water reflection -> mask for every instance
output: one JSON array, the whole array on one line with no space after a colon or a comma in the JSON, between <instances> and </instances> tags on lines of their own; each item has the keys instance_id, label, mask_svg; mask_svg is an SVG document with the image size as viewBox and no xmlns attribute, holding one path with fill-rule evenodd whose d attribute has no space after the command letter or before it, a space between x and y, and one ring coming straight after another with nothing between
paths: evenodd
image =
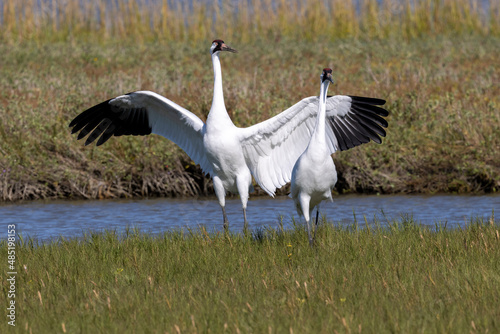
<instances>
[{"instance_id":1,"label":"water reflection","mask_svg":"<svg viewBox=\"0 0 500 334\"><path fill-rule=\"evenodd\" d=\"M0 204L0 220L7 231L5 224L17 223L17 232L44 240L61 236L68 237L82 236L82 232L110 229L123 232L127 226L139 227L142 232L156 233L172 229L189 227L195 228L203 224L209 231L222 230L222 213L214 197L207 199L155 199L133 200L75 201L28 202L17 204ZM437 223L445 223L449 226L466 225L472 218L481 217L488 220L495 208L498 213L500 206L500 195L474 196L456 196L450 195L428 196L352 196L336 196L333 203L323 203L320 210L328 220L344 224L353 224L353 212L358 222L363 223L365 217L370 224L377 220L383 225L390 221L400 219L401 215L408 214L421 223L433 226ZM266 226L276 228L281 220L286 227L292 226L292 218L297 216L292 200L286 197L273 199L265 197L250 200L247 211L250 229ZM227 199L227 211L230 222L230 230L237 232L243 229L243 220L239 198ZM5 239L7 232L0 233L0 239Z\"/></svg>"}]
</instances>

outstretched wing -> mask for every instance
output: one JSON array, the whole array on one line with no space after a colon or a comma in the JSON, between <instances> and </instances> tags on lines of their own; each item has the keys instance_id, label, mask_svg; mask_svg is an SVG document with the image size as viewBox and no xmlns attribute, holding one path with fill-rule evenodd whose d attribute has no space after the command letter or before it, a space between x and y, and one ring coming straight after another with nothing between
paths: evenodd
<instances>
[{"instance_id":1,"label":"outstretched wing","mask_svg":"<svg viewBox=\"0 0 500 334\"><path fill-rule=\"evenodd\" d=\"M199 164L205 173L212 173L212 168L206 157L203 141L203 134L205 130L204 122L194 114L162 96L150 91L135 91L103 102L83 112L73 119L69 125L72 129L72 134L80 131L77 138L82 139L90 133L84 145L89 145L99 137L96 146L103 145L111 136L134 135L148 135L152 133L158 134L174 142L185 151L194 162Z\"/></svg>"},{"instance_id":2,"label":"outstretched wing","mask_svg":"<svg viewBox=\"0 0 500 334\"><path fill-rule=\"evenodd\" d=\"M289 182L294 164L307 147L315 125L319 101L318 97L307 97L279 114L265 121L247 128L240 129L240 138L247 163L256 181L269 195L274 196L275 190ZM341 95L327 97L326 108L326 132L327 142L330 152L333 153L338 150L345 150L372 141L381 144L380 136L385 137L386 133L384 129L388 124L383 117L388 116L388 111L376 106L385 104L384 100L372 98Z\"/></svg>"}]
</instances>

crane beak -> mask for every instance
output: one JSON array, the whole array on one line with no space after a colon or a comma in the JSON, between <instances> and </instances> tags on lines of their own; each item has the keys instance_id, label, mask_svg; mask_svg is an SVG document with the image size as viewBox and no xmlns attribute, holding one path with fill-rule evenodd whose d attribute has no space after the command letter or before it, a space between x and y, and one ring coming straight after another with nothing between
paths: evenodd
<instances>
[{"instance_id":1,"label":"crane beak","mask_svg":"<svg viewBox=\"0 0 500 334\"><path fill-rule=\"evenodd\" d=\"M221 46L221 51L226 51L234 53L237 53L238 51L228 46L224 43Z\"/></svg>"},{"instance_id":2,"label":"crane beak","mask_svg":"<svg viewBox=\"0 0 500 334\"><path fill-rule=\"evenodd\" d=\"M331 82L329 83L332 83L333 85L334 82L332 78L332 74L331 73L327 73L324 77L323 75L323 82L327 80Z\"/></svg>"}]
</instances>

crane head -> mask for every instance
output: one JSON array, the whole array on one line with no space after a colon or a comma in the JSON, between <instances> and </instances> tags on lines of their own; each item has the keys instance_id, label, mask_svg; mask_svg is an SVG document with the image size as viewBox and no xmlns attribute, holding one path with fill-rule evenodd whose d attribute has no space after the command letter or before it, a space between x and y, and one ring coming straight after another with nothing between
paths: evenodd
<instances>
[{"instance_id":1,"label":"crane head","mask_svg":"<svg viewBox=\"0 0 500 334\"><path fill-rule=\"evenodd\" d=\"M321 77L321 81L322 83L326 80L330 81L332 84L334 83L332 77L332 69L330 68L324 68Z\"/></svg>"},{"instance_id":2,"label":"crane head","mask_svg":"<svg viewBox=\"0 0 500 334\"><path fill-rule=\"evenodd\" d=\"M233 49L225 44L224 41L217 39L212 42L212 45L210 49L211 50L211 54L222 51L228 51L233 53L237 53L237 50Z\"/></svg>"}]
</instances>

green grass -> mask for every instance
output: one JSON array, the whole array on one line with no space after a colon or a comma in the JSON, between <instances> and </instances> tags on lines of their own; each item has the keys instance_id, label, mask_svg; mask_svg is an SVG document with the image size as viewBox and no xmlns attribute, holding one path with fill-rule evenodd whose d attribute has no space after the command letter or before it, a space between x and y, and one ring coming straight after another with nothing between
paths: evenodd
<instances>
[{"instance_id":1,"label":"green grass","mask_svg":"<svg viewBox=\"0 0 500 334\"><path fill-rule=\"evenodd\" d=\"M305 230L302 226L291 230L267 230L254 232L253 238L237 234L208 233L204 230L167 233L153 236L131 229L123 237L111 232L85 234L82 238L44 243L24 239L17 243L17 326L8 332L55 333L95 332L188 333L208 332L305 333L382 333L393 332L416 333L497 333L500 329L500 225L491 221L472 221L464 228L449 229L439 226L434 229L421 226L407 216L382 228L378 225L362 228L353 225L348 227L326 223L320 225L316 248L309 247ZM6 299L6 276L1 272L2 299ZM0 253L6 254L6 241L1 241ZM7 327L5 319L0 326L3 333Z\"/></svg>"},{"instance_id":2,"label":"green grass","mask_svg":"<svg viewBox=\"0 0 500 334\"><path fill-rule=\"evenodd\" d=\"M222 55L225 100L231 117L237 126L248 126L267 119L305 97L318 94L319 74L325 66L334 68L334 83L328 93L379 97L387 100L389 129L382 145L368 144L333 155L339 174L337 192L394 193L433 193L437 192L472 193L497 192L500 188L500 95L498 60L500 38L474 34L413 39L409 41L394 39L365 41L348 39L329 42L281 40L276 42L265 39L253 42L226 41L240 53ZM85 146L70 134L68 124L77 114L99 102L130 91L145 89L158 92L205 119L211 104L213 76L209 50L211 39L189 46L181 42L132 44L118 41L103 44L83 43L51 43L43 45L33 42L0 46L0 178L0 200L48 198L91 198L212 194L211 183L176 145L158 136L112 138L103 147Z\"/></svg>"}]
</instances>

